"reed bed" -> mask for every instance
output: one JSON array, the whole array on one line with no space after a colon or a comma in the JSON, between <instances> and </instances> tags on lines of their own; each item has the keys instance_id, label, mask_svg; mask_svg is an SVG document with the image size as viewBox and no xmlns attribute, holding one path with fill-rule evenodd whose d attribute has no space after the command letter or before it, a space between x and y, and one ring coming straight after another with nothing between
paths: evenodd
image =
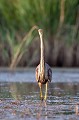
<instances>
[{"instance_id":1,"label":"reed bed","mask_svg":"<svg viewBox=\"0 0 79 120\"><path fill-rule=\"evenodd\" d=\"M28 31L29 31L36 25L43 29L44 31L45 44L46 58L47 62L52 66L79 66L79 54L78 56L79 48L79 4L78 0L73 1L73 0L47 0L20 0L10 0L4 1L6 0L0 0L0 66L8 66L13 67L15 63L19 66L34 66L38 64L39 62L39 47L36 48L36 43L38 47L39 45L39 41L37 36L35 37L36 32L33 32L33 34L28 35ZM16 60L17 58L17 62L15 62ZM34 37L34 42L33 40ZM23 40L26 39L28 40ZM25 41L27 42L22 42Z\"/></svg>"}]
</instances>

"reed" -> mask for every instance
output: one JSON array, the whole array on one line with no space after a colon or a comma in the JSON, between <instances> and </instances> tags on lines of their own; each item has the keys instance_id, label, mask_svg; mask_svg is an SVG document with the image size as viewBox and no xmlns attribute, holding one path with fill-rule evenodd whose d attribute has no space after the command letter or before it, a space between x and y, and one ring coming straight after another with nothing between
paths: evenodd
<instances>
[{"instance_id":1,"label":"reed","mask_svg":"<svg viewBox=\"0 0 79 120\"><path fill-rule=\"evenodd\" d=\"M73 56L73 54L76 54L76 60L78 57L79 58L77 54L78 54L79 44L78 46L79 41L79 28L77 27L78 29L72 29L72 27L78 26L79 22L78 23L77 17L79 14L79 12L77 16L77 11L79 11L78 8L77 10L79 4L78 0L54 0L11 0L0 0L0 47L1 45L0 55L2 60L0 63L5 65L5 62L7 66L11 63L10 67L16 66L16 64L18 64L24 54L27 50L28 46L30 46L32 42L34 35L32 37L30 34L28 38L28 31L35 25L37 25L44 30L45 34L45 39L48 40L47 48L46 50L49 49L47 59L51 59L51 63L51 65L54 65L54 62L52 62L53 61L58 61L59 57L60 56L60 60L62 55L58 55L59 53L59 46L63 44L65 44L66 48L64 51L65 51L67 57L68 50L67 48L71 48L73 49L69 49L72 51L72 56ZM58 28L62 17L63 15L63 24L61 30L57 31ZM20 39L18 40L20 41L19 43L17 38L16 40L16 36L17 32ZM25 38L26 38L25 42L22 41L24 41L23 34L26 33L27 33ZM61 1L64 1L64 5L62 9L62 6ZM35 49L34 48L34 50L33 52L35 57L36 53ZM32 63L30 62L33 61L26 60L29 61L28 65ZM63 27L67 26L70 27L65 29L65 28ZM57 45L55 46L56 43L58 42L58 47ZM54 39L56 35L57 37L58 38ZM51 55L50 57L50 53L52 51ZM55 65L57 65L57 63L55 62ZM76 61L78 62L79 60L79 59ZM73 59L74 57L71 57ZM78 37L73 37L76 36ZM16 61L17 58L17 63ZM64 13L63 11L64 9ZM7 41L7 45L6 43ZM64 45L63 48L64 49ZM76 47L76 51L75 49Z\"/></svg>"},{"instance_id":2,"label":"reed","mask_svg":"<svg viewBox=\"0 0 79 120\"><path fill-rule=\"evenodd\" d=\"M1 23L0 26L3 31L5 28L11 31L12 30L20 30L18 29L28 31L32 26L37 25L41 27L39 28L42 28L47 31L49 31L48 28L51 29L52 32L55 32L58 26L58 24L60 16L60 10L61 0L60 1L58 0L31 0L33 1L29 0L25 1L27 0L10 0L4 1L6 0L0 0L0 19L1 17L0 22ZM66 23L70 24L74 24L75 23L76 13L77 8L76 10L76 8L78 4L78 0L72 1L74 0L65 0L65 13L64 11L65 17L65 23L68 24Z\"/></svg>"},{"instance_id":3,"label":"reed","mask_svg":"<svg viewBox=\"0 0 79 120\"><path fill-rule=\"evenodd\" d=\"M22 57L22 56L25 52L26 51L28 46L31 44L32 40L32 35L33 31L37 29L39 27L35 26L33 27L32 28L29 32L30 33L26 34L22 41L18 46L16 53L16 54L13 55L12 61L10 67L11 69L16 66Z\"/></svg>"}]
</instances>

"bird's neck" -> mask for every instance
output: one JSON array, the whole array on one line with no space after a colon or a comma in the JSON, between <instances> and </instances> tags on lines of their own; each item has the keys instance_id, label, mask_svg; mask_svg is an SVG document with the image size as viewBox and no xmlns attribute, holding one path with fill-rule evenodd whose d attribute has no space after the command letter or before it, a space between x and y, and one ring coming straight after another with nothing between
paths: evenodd
<instances>
[{"instance_id":1,"label":"bird's neck","mask_svg":"<svg viewBox=\"0 0 79 120\"><path fill-rule=\"evenodd\" d=\"M40 38L40 46L41 52L40 65L40 69L43 74L44 74L45 64L44 51L44 44L43 35L41 35Z\"/></svg>"}]
</instances>

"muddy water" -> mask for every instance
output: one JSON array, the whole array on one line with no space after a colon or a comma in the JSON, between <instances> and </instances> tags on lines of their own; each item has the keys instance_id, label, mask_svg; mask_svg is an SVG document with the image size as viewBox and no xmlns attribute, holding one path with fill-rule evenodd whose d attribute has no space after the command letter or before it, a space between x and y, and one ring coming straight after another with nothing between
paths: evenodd
<instances>
[{"instance_id":1,"label":"muddy water","mask_svg":"<svg viewBox=\"0 0 79 120\"><path fill-rule=\"evenodd\" d=\"M48 90L48 96L47 101L41 101L40 98L39 89L38 85L35 80L35 75L34 70L12 71L14 72L6 71L0 71L0 120L79 120L79 70L64 70L56 69L58 70L53 70L53 76L52 81L49 85ZM45 90L45 86L44 85L43 93L44 95Z\"/></svg>"}]
</instances>

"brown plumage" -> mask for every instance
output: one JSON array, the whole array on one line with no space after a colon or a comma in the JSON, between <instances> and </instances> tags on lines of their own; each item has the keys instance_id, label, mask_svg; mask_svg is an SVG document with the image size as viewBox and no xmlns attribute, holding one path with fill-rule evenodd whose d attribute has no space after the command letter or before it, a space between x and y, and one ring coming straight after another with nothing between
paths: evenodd
<instances>
[{"instance_id":1,"label":"brown plumage","mask_svg":"<svg viewBox=\"0 0 79 120\"><path fill-rule=\"evenodd\" d=\"M44 30L40 29L38 31L40 38L40 45L41 53L40 64L37 66L36 71L36 79L39 85L40 89L41 98L43 99L42 90L42 84L46 84L46 88L45 99L44 97L45 101L47 97L47 86L48 82L51 82L52 78L52 71L50 67L47 63L45 63L44 49L44 44L43 35L43 31Z\"/></svg>"}]
</instances>

